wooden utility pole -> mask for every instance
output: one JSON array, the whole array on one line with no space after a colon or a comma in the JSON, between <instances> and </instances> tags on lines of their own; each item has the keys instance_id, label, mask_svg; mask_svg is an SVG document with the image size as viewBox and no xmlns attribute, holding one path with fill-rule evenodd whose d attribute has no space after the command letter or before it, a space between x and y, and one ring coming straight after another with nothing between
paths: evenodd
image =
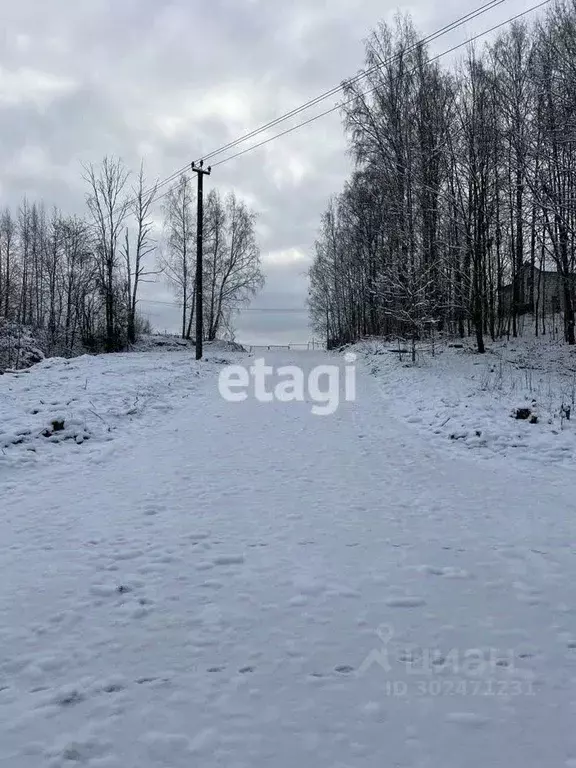
<instances>
[{"instance_id":1,"label":"wooden utility pole","mask_svg":"<svg viewBox=\"0 0 576 768\"><path fill-rule=\"evenodd\" d=\"M192 169L198 176L197 209L197 241L196 286L196 341L195 339L196 360L201 360L203 353L203 241L203 181L204 175L210 175L211 171L211 167L203 168L204 163L202 159L198 165L192 164Z\"/></svg>"}]
</instances>

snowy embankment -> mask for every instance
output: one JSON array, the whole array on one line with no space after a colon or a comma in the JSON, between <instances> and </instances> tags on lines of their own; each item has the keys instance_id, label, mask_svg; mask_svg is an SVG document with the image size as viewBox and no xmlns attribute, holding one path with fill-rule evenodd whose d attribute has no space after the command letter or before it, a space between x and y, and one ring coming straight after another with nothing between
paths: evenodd
<instances>
[{"instance_id":1,"label":"snowy embankment","mask_svg":"<svg viewBox=\"0 0 576 768\"><path fill-rule=\"evenodd\" d=\"M186 342L182 346L169 337L165 345L158 345L153 338L143 341L141 347L157 351L90 356L86 355L72 359L54 358L46 359L28 369L8 372L0 377L0 466L28 463L33 464L63 457L64 443L70 450L83 451L99 450L104 442L110 441L121 423L127 428L137 427L139 418L146 412L161 418L162 414L172 410L194 391L199 378L213 375L224 363L236 361L237 353L234 347L220 342L207 345L205 363L199 367L194 360L193 348Z\"/></svg>"},{"instance_id":2,"label":"snowy embankment","mask_svg":"<svg viewBox=\"0 0 576 768\"><path fill-rule=\"evenodd\" d=\"M370 374L374 376L385 399L391 402L394 414L428 435L435 443L456 451L467 448L481 458L498 456L532 462L573 464L576 457L576 351L564 344L543 339L518 339L489 344L485 355L476 354L471 341L436 344L434 351L430 345L420 347L415 366L411 362L410 350L398 353L399 345L374 340L362 342L354 347ZM531 417L524 420L516 418L518 409L527 409Z\"/></svg>"}]
</instances>

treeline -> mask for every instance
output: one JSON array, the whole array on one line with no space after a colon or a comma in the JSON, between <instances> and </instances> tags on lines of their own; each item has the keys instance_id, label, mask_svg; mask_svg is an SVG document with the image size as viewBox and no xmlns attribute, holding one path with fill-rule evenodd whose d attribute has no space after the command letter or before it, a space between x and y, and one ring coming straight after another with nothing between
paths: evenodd
<instances>
[{"instance_id":1,"label":"treeline","mask_svg":"<svg viewBox=\"0 0 576 768\"><path fill-rule=\"evenodd\" d=\"M140 289L144 281L168 280L183 303L182 335L189 338L195 311L193 282L196 269L196 204L191 180L183 175L168 192L159 217L157 186L148 184L142 167L134 179L121 160L107 157L99 166L85 166L86 216L69 216L42 203L22 202L16 210L0 210L0 324L14 336L14 328L30 328L46 353L70 356L83 351L120 351L135 341L141 331L150 329L138 312ZM207 337L212 339L229 327L233 311L246 302L263 283L255 231L255 214L232 195L225 200L212 191L207 199L204 278L207 294L205 305Z\"/></svg>"},{"instance_id":2,"label":"treeline","mask_svg":"<svg viewBox=\"0 0 576 768\"><path fill-rule=\"evenodd\" d=\"M134 185L130 185L130 174L120 160L106 157L100 166L88 166L83 170L87 187L85 216L69 216L54 208L48 209L45 203L30 203L26 198L14 212L7 208L0 214L0 317L6 325L31 328L46 353L68 356L84 351L119 351L134 341L143 323L136 312L139 285L151 272L146 266L146 260L156 246L152 238L152 206L156 189L148 189L142 168Z\"/></svg>"},{"instance_id":3,"label":"treeline","mask_svg":"<svg viewBox=\"0 0 576 768\"><path fill-rule=\"evenodd\" d=\"M516 22L481 51L470 49L461 63L450 69L431 61L410 20L399 20L393 29L383 23L367 42L366 59L367 78L347 87L344 121L355 168L342 193L331 200L323 218L310 275L310 308L314 326L334 343L350 342L366 335L401 335L416 339L433 327L458 335L475 334L479 352L484 351L484 338L520 333L520 316L531 311L536 333L542 332L545 310L535 299L535 269L554 271L560 288L565 340L574 345L574 289L576 210L576 3L560 3L532 26Z\"/></svg>"},{"instance_id":4,"label":"treeline","mask_svg":"<svg viewBox=\"0 0 576 768\"><path fill-rule=\"evenodd\" d=\"M81 345L89 346L89 339L95 335L97 294L93 269L91 244L87 224L83 219L63 216L58 210L47 214L45 206L23 202L15 213L5 208L0 217L0 333L15 325L31 327L44 330L42 344L55 350L71 353Z\"/></svg>"}]
</instances>

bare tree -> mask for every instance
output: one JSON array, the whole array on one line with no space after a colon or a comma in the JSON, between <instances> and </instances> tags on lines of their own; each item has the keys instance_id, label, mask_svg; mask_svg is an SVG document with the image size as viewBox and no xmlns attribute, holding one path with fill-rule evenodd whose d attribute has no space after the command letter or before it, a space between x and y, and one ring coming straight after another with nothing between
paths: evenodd
<instances>
[{"instance_id":1,"label":"bare tree","mask_svg":"<svg viewBox=\"0 0 576 768\"><path fill-rule=\"evenodd\" d=\"M86 327L88 323L90 301L95 289L95 274L89 228L86 222L76 216L60 220L63 256L62 285L65 307L62 322L63 345L65 354L73 354L78 342L88 342L89 338Z\"/></svg>"},{"instance_id":2,"label":"bare tree","mask_svg":"<svg viewBox=\"0 0 576 768\"><path fill-rule=\"evenodd\" d=\"M232 193L226 199L224 204L217 193L211 193L208 198L207 213L207 227L208 235L206 251L205 268L207 274L209 290L205 307L207 335L208 340L215 340L221 328L229 326L231 316L251 299L264 284L264 277L261 269L260 252L256 240L255 227L256 215Z\"/></svg>"},{"instance_id":3,"label":"bare tree","mask_svg":"<svg viewBox=\"0 0 576 768\"><path fill-rule=\"evenodd\" d=\"M122 333L119 315L121 306L120 238L129 209L130 202L126 195L126 189L129 173L120 159L105 157L99 169L90 164L84 168L84 179L88 183L87 206L92 219L99 279L105 307L105 349L110 352L119 349L122 344Z\"/></svg>"},{"instance_id":4,"label":"bare tree","mask_svg":"<svg viewBox=\"0 0 576 768\"><path fill-rule=\"evenodd\" d=\"M139 172L131 206L131 211L136 223L136 234L133 249L131 246L128 228L126 232L124 254L126 266L127 318L127 334L129 343L134 343L136 339L136 328L138 293L140 284L149 278L158 274L159 270L149 270L146 266L146 259L155 249L155 242L152 237L153 222L151 209L157 193L157 184L148 189L145 178L143 162Z\"/></svg>"},{"instance_id":5,"label":"bare tree","mask_svg":"<svg viewBox=\"0 0 576 768\"><path fill-rule=\"evenodd\" d=\"M13 217L9 209L5 209L0 216L0 315L2 315L7 319L12 319L13 295L15 281L13 273L14 267L14 255L16 235L15 222Z\"/></svg>"},{"instance_id":6,"label":"bare tree","mask_svg":"<svg viewBox=\"0 0 576 768\"><path fill-rule=\"evenodd\" d=\"M497 40L491 51L494 63L494 74L498 106L502 122L503 157L507 178L509 214L510 218L512 298L512 336L518 336L518 316L525 301L533 301L533 297L522 297L521 274L525 251L525 200L528 153L532 124L531 115L533 110L532 87L530 72L532 52L532 43L526 24L514 23L510 30ZM532 265L535 257L532 249Z\"/></svg>"},{"instance_id":7,"label":"bare tree","mask_svg":"<svg viewBox=\"0 0 576 768\"><path fill-rule=\"evenodd\" d=\"M164 208L165 252L159 257L159 266L181 303L182 310L181 323L181 337L190 339L195 308L195 244L196 229L193 208L195 199L191 179L183 174L169 191Z\"/></svg>"}]
</instances>

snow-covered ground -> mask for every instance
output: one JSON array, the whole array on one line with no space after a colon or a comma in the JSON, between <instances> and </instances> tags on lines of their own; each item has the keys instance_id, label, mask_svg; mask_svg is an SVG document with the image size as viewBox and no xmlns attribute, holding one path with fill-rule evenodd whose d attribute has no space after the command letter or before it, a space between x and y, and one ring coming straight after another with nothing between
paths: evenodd
<instances>
[{"instance_id":1,"label":"snow-covered ground","mask_svg":"<svg viewBox=\"0 0 576 768\"><path fill-rule=\"evenodd\" d=\"M310 403L227 403L218 393L217 378L225 359L238 361L242 354L222 354L198 366L185 351L43 362L26 374L0 376L0 410L3 434L31 429L23 443L5 445L0 466L0 648L0 765L12 768L190 768L307 768L547 768L576 766L576 528L573 474L560 464L524 466L492 453L463 450L462 441L423 432L424 423L406 425L398 391L382 385L397 374L371 375L372 361L358 372L356 402L343 403L333 416L313 416ZM87 431L91 440L53 442L38 431L56 417ZM268 363L296 363L306 368L340 359L325 353L266 354ZM403 369L406 402L413 407L415 382L437 374ZM434 402L437 390L421 382L419 403Z\"/></svg>"},{"instance_id":2,"label":"snow-covered ground","mask_svg":"<svg viewBox=\"0 0 576 768\"><path fill-rule=\"evenodd\" d=\"M385 399L393 402L395 414L422 432L439 447L447 447L455 453L468 448L479 458L502 457L506 462L519 460L538 465L559 463L571 468L576 460L576 350L561 342L555 343L543 338L489 343L486 355L476 355L472 341L437 344L433 355L430 343L421 348L416 365L412 365L410 351L400 355L398 343L388 344L377 341L362 342L354 348L378 383ZM528 408L538 419L534 422L514 418L518 408Z\"/></svg>"},{"instance_id":3,"label":"snow-covered ground","mask_svg":"<svg viewBox=\"0 0 576 768\"><path fill-rule=\"evenodd\" d=\"M238 353L227 344L217 343L207 345L205 364L199 368L193 360L194 350L185 342L180 350L178 342L168 337L165 347L157 347L155 352L86 356L69 359L49 358L29 369L5 374L0 379L0 474L4 465L49 463L53 460L67 458L64 448L84 454L101 453L101 444L112 440L117 430L130 431L131 427L138 429L142 417L162 419L164 414L181 407L181 400L194 392L200 378L207 376L213 378L225 364L237 361ZM155 346L150 342L142 342L151 348Z\"/></svg>"}]
</instances>

